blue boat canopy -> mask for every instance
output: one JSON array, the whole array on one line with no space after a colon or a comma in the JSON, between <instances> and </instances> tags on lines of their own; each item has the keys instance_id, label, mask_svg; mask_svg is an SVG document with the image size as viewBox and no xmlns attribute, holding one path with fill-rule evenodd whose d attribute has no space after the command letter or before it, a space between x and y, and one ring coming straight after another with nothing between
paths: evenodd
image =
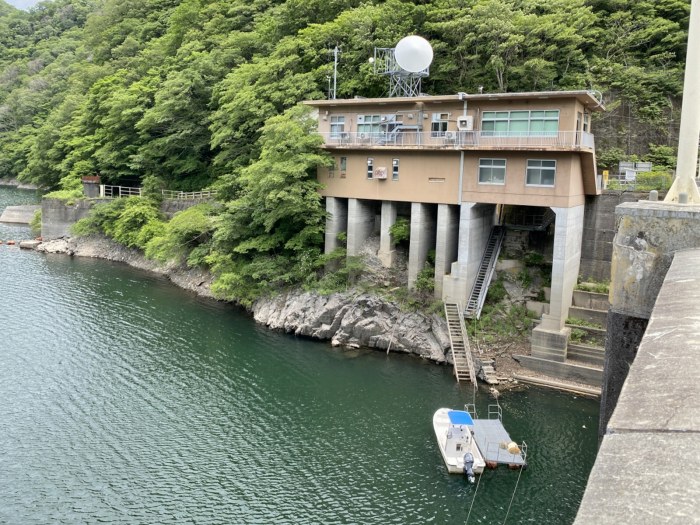
<instances>
[{"instance_id":1,"label":"blue boat canopy","mask_svg":"<svg viewBox=\"0 0 700 525\"><path fill-rule=\"evenodd\" d=\"M474 423L469 413L465 411L460 411L452 410L447 412L452 425L473 425Z\"/></svg>"}]
</instances>

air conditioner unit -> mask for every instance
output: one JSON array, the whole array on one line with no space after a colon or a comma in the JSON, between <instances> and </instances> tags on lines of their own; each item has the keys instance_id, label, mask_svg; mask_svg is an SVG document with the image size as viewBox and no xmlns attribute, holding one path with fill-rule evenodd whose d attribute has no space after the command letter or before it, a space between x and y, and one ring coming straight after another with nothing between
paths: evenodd
<instances>
[{"instance_id":1,"label":"air conditioner unit","mask_svg":"<svg viewBox=\"0 0 700 525\"><path fill-rule=\"evenodd\" d=\"M457 119L457 124L458 130L463 131L473 131L473 116L459 116Z\"/></svg>"},{"instance_id":2,"label":"air conditioner unit","mask_svg":"<svg viewBox=\"0 0 700 525\"><path fill-rule=\"evenodd\" d=\"M358 138L361 140L365 140L369 139L369 133L365 133L363 132L358 134Z\"/></svg>"},{"instance_id":3,"label":"air conditioner unit","mask_svg":"<svg viewBox=\"0 0 700 525\"><path fill-rule=\"evenodd\" d=\"M456 132L454 131L446 131L444 135L445 140L448 141L455 141L456 139Z\"/></svg>"},{"instance_id":4,"label":"air conditioner unit","mask_svg":"<svg viewBox=\"0 0 700 525\"><path fill-rule=\"evenodd\" d=\"M387 179L387 168L385 167L379 167L374 170L373 178L377 179Z\"/></svg>"}]
</instances>

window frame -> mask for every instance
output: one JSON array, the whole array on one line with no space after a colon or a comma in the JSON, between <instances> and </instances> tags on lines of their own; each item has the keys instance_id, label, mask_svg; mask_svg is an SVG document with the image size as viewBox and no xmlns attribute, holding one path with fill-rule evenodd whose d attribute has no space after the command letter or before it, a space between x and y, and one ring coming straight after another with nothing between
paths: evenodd
<instances>
[{"instance_id":1,"label":"window frame","mask_svg":"<svg viewBox=\"0 0 700 525\"><path fill-rule=\"evenodd\" d=\"M444 137L447 130L450 116L450 112L439 113L441 112L432 113L431 124L431 137Z\"/></svg>"},{"instance_id":2,"label":"window frame","mask_svg":"<svg viewBox=\"0 0 700 525\"><path fill-rule=\"evenodd\" d=\"M341 138L343 133L345 132L345 115L330 115L330 138Z\"/></svg>"},{"instance_id":3,"label":"window frame","mask_svg":"<svg viewBox=\"0 0 700 525\"><path fill-rule=\"evenodd\" d=\"M367 160L367 179L371 181L374 177L373 178L374 166L374 157L368 157Z\"/></svg>"},{"instance_id":4,"label":"window frame","mask_svg":"<svg viewBox=\"0 0 700 525\"><path fill-rule=\"evenodd\" d=\"M494 111L483 111L481 117L481 135L486 137L513 136L531 137L554 136L559 132L560 109L546 110L516 110ZM513 129L517 127L522 129Z\"/></svg>"},{"instance_id":5,"label":"window frame","mask_svg":"<svg viewBox=\"0 0 700 525\"><path fill-rule=\"evenodd\" d=\"M556 184L556 173L557 161L554 159L528 159L526 163L525 184L529 187L535 187L554 188ZM544 171L552 171L552 184L545 184L541 182L543 177L542 176ZM531 170L539 172L539 182L530 182L530 178ZM553 166L543 166L544 162L553 164ZM538 166L531 166L531 163L536 163L536 162L541 164Z\"/></svg>"},{"instance_id":6,"label":"window frame","mask_svg":"<svg viewBox=\"0 0 700 525\"><path fill-rule=\"evenodd\" d=\"M478 184L504 186L506 182L507 163L507 159L503 158L479 158L479 161L477 169L477 180ZM494 169L502 169L503 173L502 182L493 182L493 173ZM482 180L482 168L490 170L490 180L486 181ZM502 162L502 165L493 165L494 161Z\"/></svg>"},{"instance_id":7,"label":"window frame","mask_svg":"<svg viewBox=\"0 0 700 525\"><path fill-rule=\"evenodd\" d=\"M357 134L364 133L373 134L381 132L381 114L369 114L367 115L361 115L363 119L363 123L357 123Z\"/></svg>"},{"instance_id":8,"label":"window frame","mask_svg":"<svg viewBox=\"0 0 700 525\"><path fill-rule=\"evenodd\" d=\"M392 161L392 181L398 181L399 179L399 165L400 161L399 158L393 158Z\"/></svg>"}]
</instances>

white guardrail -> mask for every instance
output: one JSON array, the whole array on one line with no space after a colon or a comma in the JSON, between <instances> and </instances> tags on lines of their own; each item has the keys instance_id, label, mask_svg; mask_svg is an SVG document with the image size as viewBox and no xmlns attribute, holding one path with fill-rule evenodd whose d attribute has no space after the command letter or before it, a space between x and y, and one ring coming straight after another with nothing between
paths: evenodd
<instances>
[{"instance_id":1,"label":"white guardrail","mask_svg":"<svg viewBox=\"0 0 700 525\"><path fill-rule=\"evenodd\" d=\"M573 147L594 148L594 137L591 133L570 131L550 132L543 132L537 135L518 132L449 131L443 132L419 131L407 131L401 130L386 132L331 132L321 133L327 146L401 146L456 147L485 146L497 148L520 147Z\"/></svg>"},{"instance_id":2,"label":"white guardrail","mask_svg":"<svg viewBox=\"0 0 700 525\"><path fill-rule=\"evenodd\" d=\"M162 190L162 194L165 199L176 200L200 200L213 199L217 193L215 190L206 190L195 192L187 192L172 190ZM100 185L100 197L105 198L115 198L135 196L142 196L142 188L106 185Z\"/></svg>"}]
</instances>

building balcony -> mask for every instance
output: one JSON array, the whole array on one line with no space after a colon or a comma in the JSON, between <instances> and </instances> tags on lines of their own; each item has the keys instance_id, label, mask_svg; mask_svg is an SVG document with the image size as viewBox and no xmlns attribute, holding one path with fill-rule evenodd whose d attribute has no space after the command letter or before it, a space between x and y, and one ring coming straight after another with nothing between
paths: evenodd
<instances>
[{"instance_id":1,"label":"building balcony","mask_svg":"<svg viewBox=\"0 0 700 525\"><path fill-rule=\"evenodd\" d=\"M397 131L383 132L340 132L320 133L324 138L326 148L339 149L388 149L439 150L449 149L470 150L536 150L567 151L594 150L594 137L591 133L574 131L542 132L538 134L517 132L469 131L450 131L442 132L420 131Z\"/></svg>"}]
</instances>

